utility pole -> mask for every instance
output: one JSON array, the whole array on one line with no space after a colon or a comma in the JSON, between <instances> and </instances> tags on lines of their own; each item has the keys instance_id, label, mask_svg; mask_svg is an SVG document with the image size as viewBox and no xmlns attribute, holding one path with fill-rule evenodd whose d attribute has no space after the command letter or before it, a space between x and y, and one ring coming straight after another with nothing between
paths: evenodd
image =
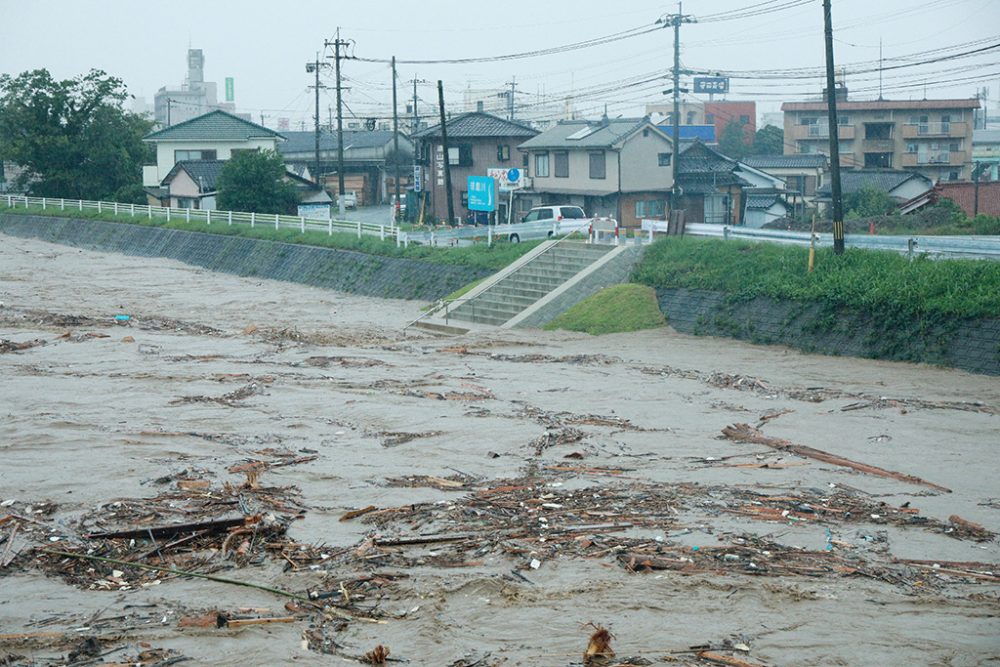
<instances>
[{"instance_id":1,"label":"utility pole","mask_svg":"<svg viewBox=\"0 0 1000 667\"><path fill-rule=\"evenodd\" d=\"M399 211L400 197L400 180L399 157L399 140L398 119L396 58L392 55L392 89L393 111L393 137L394 189L396 210Z\"/></svg>"},{"instance_id":2,"label":"utility pole","mask_svg":"<svg viewBox=\"0 0 1000 667\"><path fill-rule=\"evenodd\" d=\"M341 65L341 47L348 43L340 38L340 29L338 28L334 42L325 42L326 46L334 45L335 54L334 56L335 62L336 92L338 149L337 159L338 169L338 199L341 216L345 208L344 197L345 191L344 170L343 137L342 92Z\"/></svg>"},{"instance_id":3,"label":"utility pole","mask_svg":"<svg viewBox=\"0 0 1000 667\"><path fill-rule=\"evenodd\" d=\"M167 112L167 124L166 122L167 127L171 127L171 106L173 101L170 97L166 98Z\"/></svg>"},{"instance_id":4,"label":"utility pole","mask_svg":"<svg viewBox=\"0 0 1000 667\"><path fill-rule=\"evenodd\" d=\"M512 76L512 80L505 85L510 85L510 91L502 93L499 96L507 98L508 108L508 119L513 121L515 117L515 104L516 84L516 80L514 76Z\"/></svg>"},{"instance_id":5,"label":"utility pole","mask_svg":"<svg viewBox=\"0 0 1000 667\"><path fill-rule=\"evenodd\" d=\"M454 224L454 206L452 192L449 149L447 137L445 108L443 88L443 80L437 80L438 90L441 130L444 156L445 185L447 198L448 225Z\"/></svg>"},{"instance_id":6,"label":"utility pole","mask_svg":"<svg viewBox=\"0 0 1000 667\"><path fill-rule=\"evenodd\" d=\"M323 86L320 82L320 73L321 63L319 59L319 55L317 52L315 61L310 63L306 63L306 72L315 74L315 82L314 86L315 92L314 140L314 171L313 178L318 186L320 183L320 111L319 107L320 101L320 90Z\"/></svg>"},{"instance_id":7,"label":"utility pole","mask_svg":"<svg viewBox=\"0 0 1000 667\"><path fill-rule=\"evenodd\" d=\"M672 121L672 149L673 153L672 166L673 183L671 193L671 214L679 208L682 192L679 182L679 169L681 154L679 132L680 104L680 26L684 23L695 23L695 17L682 14L682 4L678 2L678 13L665 15L656 22L665 26L672 26L674 31L674 60L672 73L673 87L671 91L673 104Z\"/></svg>"},{"instance_id":8,"label":"utility pole","mask_svg":"<svg viewBox=\"0 0 1000 667\"><path fill-rule=\"evenodd\" d=\"M823 0L826 67L829 136L829 142L831 166L831 181L833 216L833 232L834 252L837 256L843 254L845 246L839 151L839 129L837 116L831 7L831 0Z\"/></svg>"},{"instance_id":9,"label":"utility pole","mask_svg":"<svg viewBox=\"0 0 1000 667\"><path fill-rule=\"evenodd\" d=\"M258 115L260 115L260 124L261 126L265 126L265 119L269 116L267 116L262 112Z\"/></svg>"}]
</instances>

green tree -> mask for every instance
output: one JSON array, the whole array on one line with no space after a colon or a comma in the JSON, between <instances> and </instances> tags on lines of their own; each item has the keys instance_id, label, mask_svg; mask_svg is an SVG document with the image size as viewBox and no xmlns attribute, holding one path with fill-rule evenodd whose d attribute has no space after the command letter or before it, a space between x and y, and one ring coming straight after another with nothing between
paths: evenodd
<instances>
[{"instance_id":1,"label":"green tree","mask_svg":"<svg viewBox=\"0 0 1000 667\"><path fill-rule=\"evenodd\" d=\"M752 155L782 155L784 152L784 134L783 129L772 125L767 125L756 132L752 146Z\"/></svg>"},{"instance_id":2,"label":"green tree","mask_svg":"<svg viewBox=\"0 0 1000 667\"><path fill-rule=\"evenodd\" d=\"M724 128L718 143L720 152L729 157L737 160L741 159L747 155L748 149L745 139L744 128L742 124L735 120L731 120Z\"/></svg>"},{"instance_id":3,"label":"green tree","mask_svg":"<svg viewBox=\"0 0 1000 667\"><path fill-rule=\"evenodd\" d=\"M136 114L124 110L122 105L129 96L122 81L97 69L73 79L57 81L43 68L15 76L0 75L0 155L26 169L14 186L36 196L107 200L131 186L141 186L142 165L153 160L153 149L142 142L142 137L152 129L152 122Z\"/></svg>"},{"instance_id":4,"label":"green tree","mask_svg":"<svg viewBox=\"0 0 1000 667\"><path fill-rule=\"evenodd\" d=\"M875 217L887 215L896 208L896 203L885 191L869 186L864 186L857 191L843 197L843 207L846 212L846 218L855 219Z\"/></svg>"},{"instance_id":5,"label":"green tree","mask_svg":"<svg viewBox=\"0 0 1000 667\"><path fill-rule=\"evenodd\" d=\"M286 169L281 157L273 151L243 151L235 153L223 166L217 182L218 196L217 202L220 209L246 212L287 214L293 212L299 200L298 194L294 186L285 179Z\"/></svg>"}]
</instances>

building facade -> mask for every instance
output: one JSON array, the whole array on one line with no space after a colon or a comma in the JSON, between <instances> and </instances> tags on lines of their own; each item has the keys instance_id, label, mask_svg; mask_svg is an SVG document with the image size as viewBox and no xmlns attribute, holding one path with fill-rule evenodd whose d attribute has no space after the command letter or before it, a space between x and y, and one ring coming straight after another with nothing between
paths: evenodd
<instances>
[{"instance_id":1,"label":"building facade","mask_svg":"<svg viewBox=\"0 0 1000 667\"><path fill-rule=\"evenodd\" d=\"M219 103L217 97L217 83L204 80L204 55L202 49L189 49L187 57L188 72L183 85L173 89L162 87L154 95L154 120L163 127L171 126L198 116L212 110L219 109L232 113L236 110L234 103L228 102Z\"/></svg>"},{"instance_id":2,"label":"building facade","mask_svg":"<svg viewBox=\"0 0 1000 667\"><path fill-rule=\"evenodd\" d=\"M973 113L979 106L978 99L953 99L945 100L893 101L889 100L859 101L837 101L838 124L837 133L841 167L861 169L901 169L919 172L936 182L969 180L971 172L973 125ZM829 154L830 131L826 101L783 103L785 147L785 154Z\"/></svg>"}]
</instances>

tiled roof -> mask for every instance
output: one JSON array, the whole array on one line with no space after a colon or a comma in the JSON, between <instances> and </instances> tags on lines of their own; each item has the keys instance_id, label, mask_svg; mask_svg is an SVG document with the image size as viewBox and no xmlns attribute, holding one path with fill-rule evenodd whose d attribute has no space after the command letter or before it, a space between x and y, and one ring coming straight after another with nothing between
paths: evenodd
<instances>
[{"instance_id":1,"label":"tiled roof","mask_svg":"<svg viewBox=\"0 0 1000 667\"><path fill-rule=\"evenodd\" d=\"M928 189L932 186L931 181L919 173L906 171L874 169L862 169L858 170L841 170L841 190L843 195L855 193L865 187L873 188L888 193L912 178L920 179L926 182ZM831 195L832 182L828 181L817 190L817 195Z\"/></svg>"},{"instance_id":2,"label":"tiled roof","mask_svg":"<svg viewBox=\"0 0 1000 667\"><path fill-rule=\"evenodd\" d=\"M262 126L221 110L215 110L144 136L144 141L155 142L184 141L200 141L245 142L255 138L276 138L283 141L283 135Z\"/></svg>"},{"instance_id":3,"label":"tiled roof","mask_svg":"<svg viewBox=\"0 0 1000 667\"><path fill-rule=\"evenodd\" d=\"M345 151L354 148L367 148L384 146L393 141L393 132L389 130L359 131L343 131L343 138ZM283 154L311 153L315 151L315 131L291 131L283 133L286 141L278 145L278 151ZM323 130L320 133L320 148L322 152L336 151L338 146L337 133ZM401 134L400 139L405 139Z\"/></svg>"},{"instance_id":4,"label":"tiled roof","mask_svg":"<svg viewBox=\"0 0 1000 667\"><path fill-rule=\"evenodd\" d=\"M456 116L446 121L447 132L449 139L456 138L522 137L527 138L537 135L538 131L519 123L506 120L488 113L480 112L471 112ZM440 123L414 134L414 138L441 138L441 129Z\"/></svg>"},{"instance_id":5,"label":"tiled roof","mask_svg":"<svg viewBox=\"0 0 1000 667\"><path fill-rule=\"evenodd\" d=\"M215 191L218 177L226 160L192 160L177 162L161 183L168 184L181 169L186 172L194 182L199 184L199 188L202 193Z\"/></svg>"},{"instance_id":6,"label":"tiled roof","mask_svg":"<svg viewBox=\"0 0 1000 667\"><path fill-rule=\"evenodd\" d=\"M570 120L561 121L541 134L521 144L519 149L566 149L607 148L614 146L645 126L663 135L662 129L658 129L646 118L617 118L604 121ZM593 130L588 134L587 129ZM573 136L580 137L573 140Z\"/></svg>"},{"instance_id":7,"label":"tiled roof","mask_svg":"<svg viewBox=\"0 0 1000 667\"><path fill-rule=\"evenodd\" d=\"M784 204L784 201L778 194L773 193L769 194L748 194L746 200L746 209L766 210L776 203Z\"/></svg>"},{"instance_id":8,"label":"tiled roof","mask_svg":"<svg viewBox=\"0 0 1000 667\"><path fill-rule=\"evenodd\" d=\"M710 148L699 142L694 142L687 148L683 150L679 170L680 176L703 174L731 173L737 166L736 161Z\"/></svg>"},{"instance_id":9,"label":"tiled roof","mask_svg":"<svg viewBox=\"0 0 1000 667\"><path fill-rule=\"evenodd\" d=\"M749 156L744 158L740 161L746 165L757 169L780 168L824 168L827 164L827 157L822 154L796 154L792 155L769 155Z\"/></svg>"},{"instance_id":10,"label":"tiled roof","mask_svg":"<svg viewBox=\"0 0 1000 667\"><path fill-rule=\"evenodd\" d=\"M902 100L898 101L886 100L858 101L838 101L836 107L838 111L893 110L938 110L961 109L977 109L981 106L979 100L972 98L970 99L914 100ZM806 102L787 102L782 104L781 111L827 111L827 105L826 101L810 101Z\"/></svg>"}]
</instances>

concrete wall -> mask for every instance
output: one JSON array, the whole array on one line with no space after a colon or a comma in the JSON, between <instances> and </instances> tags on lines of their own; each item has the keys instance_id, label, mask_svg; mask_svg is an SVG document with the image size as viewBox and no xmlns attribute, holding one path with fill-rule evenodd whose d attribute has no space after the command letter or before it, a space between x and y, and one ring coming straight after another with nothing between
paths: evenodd
<instances>
[{"instance_id":1,"label":"concrete wall","mask_svg":"<svg viewBox=\"0 0 1000 667\"><path fill-rule=\"evenodd\" d=\"M491 272L486 270L375 256L356 252L113 222L0 213L0 233L43 240L81 248L122 253L126 255L169 258L221 272L287 281L367 296L434 301Z\"/></svg>"},{"instance_id":2,"label":"concrete wall","mask_svg":"<svg viewBox=\"0 0 1000 667\"><path fill-rule=\"evenodd\" d=\"M833 309L821 305L759 298L745 302L731 302L725 293L679 289L658 289L657 294L661 310L671 326L683 333L730 337L765 344L784 344L804 351L824 354L930 363L953 367L981 374L1000 375L1000 318L984 319L933 321L914 320L897 323L887 330L885 316L855 310Z\"/></svg>"},{"instance_id":3,"label":"concrete wall","mask_svg":"<svg viewBox=\"0 0 1000 667\"><path fill-rule=\"evenodd\" d=\"M621 152L622 190L629 192L660 190L665 193L673 186L673 170L671 166L659 166L658 153L673 153L670 142L658 133L649 128L647 137L642 135L648 130L644 129L634 133L624 144Z\"/></svg>"}]
</instances>

